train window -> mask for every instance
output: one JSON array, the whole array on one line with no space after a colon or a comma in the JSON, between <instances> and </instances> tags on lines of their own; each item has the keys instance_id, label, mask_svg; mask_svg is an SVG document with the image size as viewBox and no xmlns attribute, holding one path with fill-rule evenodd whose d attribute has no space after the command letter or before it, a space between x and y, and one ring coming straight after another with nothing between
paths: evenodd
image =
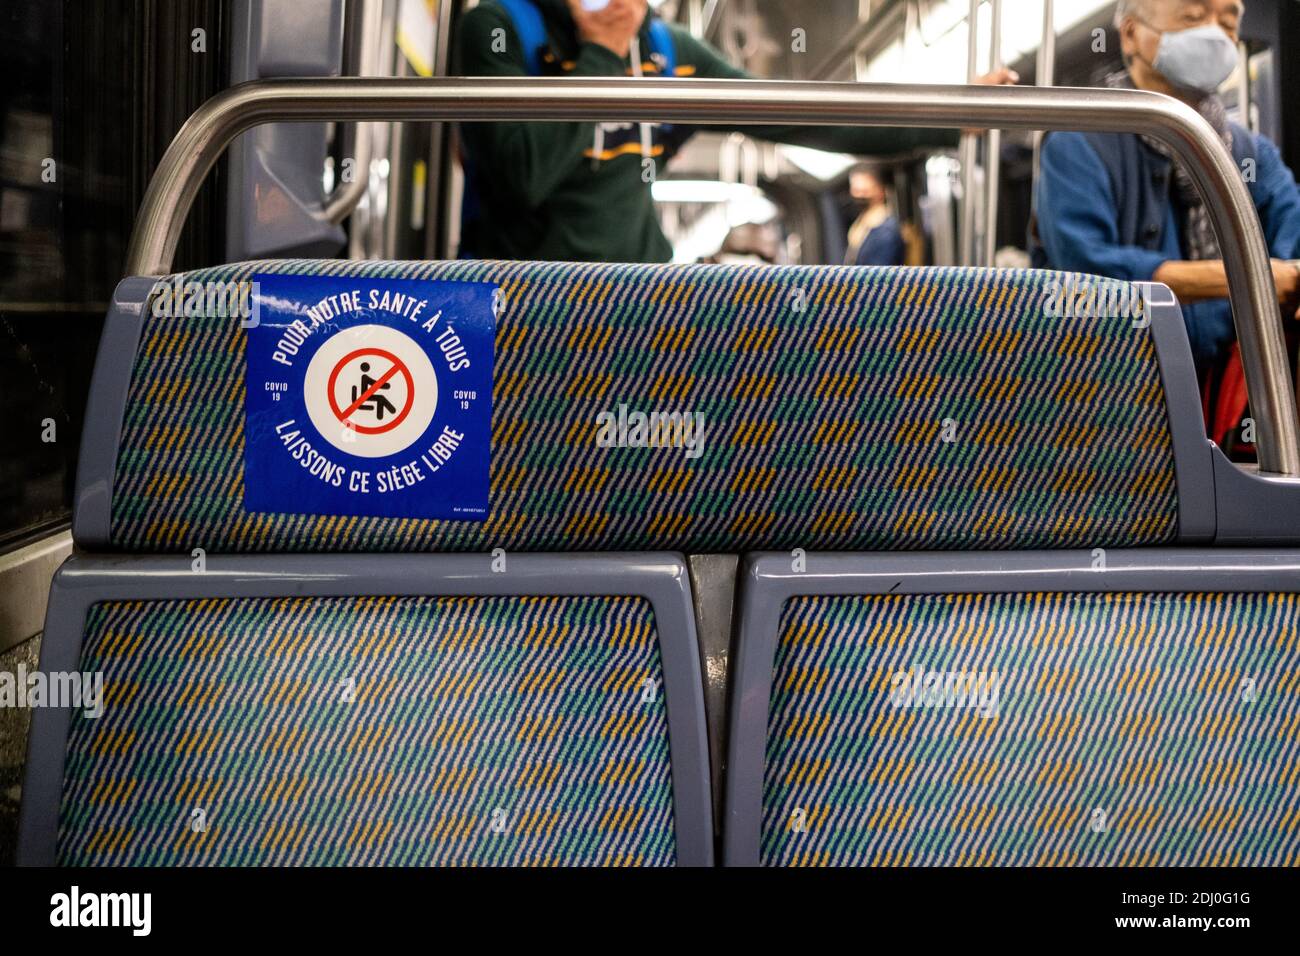
<instances>
[{"instance_id":1,"label":"train window","mask_svg":"<svg viewBox=\"0 0 1300 956\"><path fill-rule=\"evenodd\" d=\"M185 117L219 86L217 77L223 73L221 18L217 3L163 4L117 9L110 4L53 3L6 4L0 34L4 96L0 101L0 414L5 422L5 454L0 460L0 553L67 524L88 388L106 307L122 274L135 211L155 161ZM197 262L215 251L214 186L208 186L180 251L182 261ZM196 30L203 30L202 53L192 53Z\"/></svg>"},{"instance_id":2,"label":"train window","mask_svg":"<svg viewBox=\"0 0 1300 956\"><path fill-rule=\"evenodd\" d=\"M0 335L5 339L0 369L7 440L0 475L0 550L67 520L80 429L99 326L122 259L121 249L129 222L124 169L113 154L123 119L126 88L113 85L111 76L98 77L104 100L84 113L83 121L104 122L101 128L71 130L65 102L87 92L67 86L62 35L62 11L58 4L22 5L6 5L0 47L5 90L0 130ZM59 162L79 135L95 146L86 159Z\"/></svg>"}]
</instances>

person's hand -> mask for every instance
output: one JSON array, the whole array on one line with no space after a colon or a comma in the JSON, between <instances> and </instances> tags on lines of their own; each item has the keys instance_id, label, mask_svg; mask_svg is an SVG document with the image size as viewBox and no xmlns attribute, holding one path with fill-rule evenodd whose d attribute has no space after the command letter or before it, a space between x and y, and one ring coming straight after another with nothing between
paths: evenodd
<instances>
[{"instance_id":1,"label":"person's hand","mask_svg":"<svg viewBox=\"0 0 1300 956\"><path fill-rule=\"evenodd\" d=\"M1019 73L1009 68L1003 67L978 77L973 81L975 85L1013 85L1019 82ZM963 128L962 134L979 135L986 131L982 128Z\"/></svg>"},{"instance_id":2,"label":"person's hand","mask_svg":"<svg viewBox=\"0 0 1300 956\"><path fill-rule=\"evenodd\" d=\"M974 83L978 85L1014 85L1018 83L1020 78L1018 72L1006 67L1002 67L989 73L976 77Z\"/></svg>"},{"instance_id":3,"label":"person's hand","mask_svg":"<svg viewBox=\"0 0 1300 956\"><path fill-rule=\"evenodd\" d=\"M603 46L622 59L629 55L632 38L638 33L647 13L648 0L610 0L609 5L598 11L587 11L580 0L567 0L580 40Z\"/></svg>"},{"instance_id":4,"label":"person's hand","mask_svg":"<svg viewBox=\"0 0 1300 956\"><path fill-rule=\"evenodd\" d=\"M1300 303L1300 271L1295 262L1286 260L1272 259L1270 263L1278 300L1283 307L1285 313L1300 318L1300 312L1297 308Z\"/></svg>"}]
</instances>

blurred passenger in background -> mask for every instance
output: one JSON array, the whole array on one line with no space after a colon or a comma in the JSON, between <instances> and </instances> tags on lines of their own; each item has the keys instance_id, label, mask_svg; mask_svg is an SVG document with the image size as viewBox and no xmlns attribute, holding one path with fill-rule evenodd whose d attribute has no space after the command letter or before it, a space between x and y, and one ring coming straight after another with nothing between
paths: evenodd
<instances>
[{"instance_id":1,"label":"blurred passenger in background","mask_svg":"<svg viewBox=\"0 0 1300 956\"><path fill-rule=\"evenodd\" d=\"M851 196L865 207L849 229L846 258L846 264L893 266L904 264L906 255L905 243L899 220L891 213L885 184L879 174L866 164L853 168L849 178Z\"/></svg>"},{"instance_id":2,"label":"blurred passenger in background","mask_svg":"<svg viewBox=\"0 0 1300 956\"><path fill-rule=\"evenodd\" d=\"M659 226L651 195L651 182L688 137L698 129L733 129L729 127L639 124L539 123L463 123L467 193L462 226L462 254L482 258L628 262L667 262L673 249ZM467 76L675 77L680 78L744 79L751 77L682 27L662 21L648 11L648 0L611 0L599 10L599 0L485 0L466 14L458 35L456 73ZM897 128L816 128L793 126L743 126L743 132L761 139L856 154L890 154L925 146L950 147L958 143L958 131ZM1016 74L1005 68L978 80L989 85L1014 82Z\"/></svg>"},{"instance_id":3,"label":"blurred passenger in background","mask_svg":"<svg viewBox=\"0 0 1300 956\"><path fill-rule=\"evenodd\" d=\"M1139 134L1057 132L1044 139L1037 195L1037 233L1042 247L1035 249L1035 265L1127 280L1161 282L1173 289L1181 304L1202 388L1210 437L1224 445L1245 416L1246 401L1220 248L1204 205L1187 172L1163 143ZM1115 17L1126 69L1107 78L1110 87L1140 89L1175 96L1192 106L1212 125L1240 168L1254 172L1247 180L1269 247L1278 299L1288 320L1295 316L1300 273L1294 260L1300 257L1300 190L1272 141L1229 121L1217 91L1238 64L1238 25L1245 8L1239 0L1120 0Z\"/></svg>"},{"instance_id":4,"label":"blurred passenger in background","mask_svg":"<svg viewBox=\"0 0 1300 956\"><path fill-rule=\"evenodd\" d=\"M717 253L699 260L704 262L734 264L778 264L782 250L779 230L774 223L742 223L730 229Z\"/></svg>"}]
</instances>

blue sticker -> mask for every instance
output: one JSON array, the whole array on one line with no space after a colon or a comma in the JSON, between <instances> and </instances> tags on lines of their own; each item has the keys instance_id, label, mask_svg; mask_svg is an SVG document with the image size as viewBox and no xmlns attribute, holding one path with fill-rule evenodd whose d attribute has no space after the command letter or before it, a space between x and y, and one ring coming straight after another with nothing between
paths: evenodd
<instances>
[{"instance_id":1,"label":"blue sticker","mask_svg":"<svg viewBox=\"0 0 1300 956\"><path fill-rule=\"evenodd\" d=\"M244 506L250 512L483 521L488 517L491 401L495 329L496 284L383 278L260 274L254 276L254 325L248 330Z\"/></svg>"}]
</instances>

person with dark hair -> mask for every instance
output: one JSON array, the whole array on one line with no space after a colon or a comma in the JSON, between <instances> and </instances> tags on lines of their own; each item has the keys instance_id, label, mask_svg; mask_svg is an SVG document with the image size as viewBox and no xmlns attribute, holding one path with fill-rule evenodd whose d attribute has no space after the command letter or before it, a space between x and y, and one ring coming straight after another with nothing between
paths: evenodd
<instances>
[{"instance_id":1,"label":"person with dark hair","mask_svg":"<svg viewBox=\"0 0 1300 956\"><path fill-rule=\"evenodd\" d=\"M905 242L899 221L891 212L884 182L876 171L864 164L856 167L849 173L850 195L864 206L863 210L849 229L846 264L895 266L904 264L906 252Z\"/></svg>"}]
</instances>

